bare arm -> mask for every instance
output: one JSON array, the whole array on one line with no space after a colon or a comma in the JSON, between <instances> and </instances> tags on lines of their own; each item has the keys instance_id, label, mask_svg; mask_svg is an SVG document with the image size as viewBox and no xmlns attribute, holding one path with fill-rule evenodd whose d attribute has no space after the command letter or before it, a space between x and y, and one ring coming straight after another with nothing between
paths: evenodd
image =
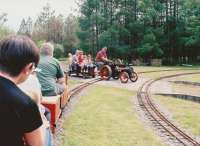
<instances>
[{"instance_id":1,"label":"bare arm","mask_svg":"<svg viewBox=\"0 0 200 146\"><path fill-rule=\"evenodd\" d=\"M45 141L43 136L42 135L42 129L40 126L39 128L31 132L27 133L24 134L24 138L27 145L30 146L44 146Z\"/></svg>"},{"instance_id":2,"label":"bare arm","mask_svg":"<svg viewBox=\"0 0 200 146\"><path fill-rule=\"evenodd\" d=\"M106 62L112 62L112 60L110 60L106 57L102 57L102 60Z\"/></svg>"}]
</instances>

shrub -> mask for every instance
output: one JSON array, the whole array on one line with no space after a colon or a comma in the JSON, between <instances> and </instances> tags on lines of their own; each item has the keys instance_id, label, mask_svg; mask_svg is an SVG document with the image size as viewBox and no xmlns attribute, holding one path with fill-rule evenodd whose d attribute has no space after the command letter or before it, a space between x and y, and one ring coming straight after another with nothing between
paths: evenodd
<instances>
[{"instance_id":1,"label":"shrub","mask_svg":"<svg viewBox=\"0 0 200 146\"><path fill-rule=\"evenodd\" d=\"M63 45L59 44L55 44L54 47L54 57L59 58L64 57L64 49Z\"/></svg>"}]
</instances>

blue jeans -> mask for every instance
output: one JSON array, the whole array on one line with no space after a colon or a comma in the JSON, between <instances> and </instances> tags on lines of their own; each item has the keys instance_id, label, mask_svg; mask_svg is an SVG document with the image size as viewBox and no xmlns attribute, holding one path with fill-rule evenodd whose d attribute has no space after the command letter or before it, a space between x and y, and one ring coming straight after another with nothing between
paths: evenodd
<instances>
[{"instance_id":1,"label":"blue jeans","mask_svg":"<svg viewBox=\"0 0 200 146\"><path fill-rule=\"evenodd\" d=\"M45 146L52 146L53 145L52 142L52 134L50 128L46 128L46 133L45 142Z\"/></svg>"}]
</instances>

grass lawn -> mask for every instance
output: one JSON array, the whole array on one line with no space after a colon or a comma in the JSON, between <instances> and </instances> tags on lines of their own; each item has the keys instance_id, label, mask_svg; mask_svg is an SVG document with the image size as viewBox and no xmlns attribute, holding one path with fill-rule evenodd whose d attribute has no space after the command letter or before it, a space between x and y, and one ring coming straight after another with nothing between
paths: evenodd
<instances>
[{"instance_id":1,"label":"grass lawn","mask_svg":"<svg viewBox=\"0 0 200 146\"><path fill-rule=\"evenodd\" d=\"M167 96L160 96L154 95L154 97L160 101L161 105L165 107L172 113L175 120L184 128L188 130L193 134L196 136L200 136L200 115L199 117L200 109L200 105L199 103L195 103L193 102L180 99L174 98Z\"/></svg>"},{"instance_id":2,"label":"grass lawn","mask_svg":"<svg viewBox=\"0 0 200 146\"><path fill-rule=\"evenodd\" d=\"M158 137L153 134L152 131L145 129L143 124L139 121L134 108L130 100L134 93L127 90L116 88L107 87L99 86L94 86L88 89L87 93L84 93L77 104L74 110L69 117L65 120L64 127L65 132L63 138L62 146L160 146L162 145Z\"/></svg>"},{"instance_id":3,"label":"grass lawn","mask_svg":"<svg viewBox=\"0 0 200 146\"><path fill-rule=\"evenodd\" d=\"M173 67L161 67L147 66L133 66L133 67L136 72L144 72L153 71L166 70L170 70L175 68Z\"/></svg>"},{"instance_id":4,"label":"grass lawn","mask_svg":"<svg viewBox=\"0 0 200 146\"><path fill-rule=\"evenodd\" d=\"M82 83L82 82L78 80L74 80L69 78L68 82L68 86L70 90L71 89L75 87L77 85Z\"/></svg>"},{"instance_id":5,"label":"grass lawn","mask_svg":"<svg viewBox=\"0 0 200 146\"><path fill-rule=\"evenodd\" d=\"M200 75L199 74L195 74L193 75L189 75L182 77L184 76L181 77L179 77L175 80L182 81L195 82L199 82L200 84ZM199 71L200 71L200 70L199 69Z\"/></svg>"},{"instance_id":6,"label":"grass lawn","mask_svg":"<svg viewBox=\"0 0 200 146\"><path fill-rule=\"evenodd\" d=\"M187 85L181 84L177 84L173 83L172 86L173 92L183 94L191 95L195 95L199 96L200 94L199 86Z\"/></svg>"},{"instance_id":7,"label":"grass lawn","mask_svg":"<svg viewBox=\"0 0 200 146\"><path fill-rule=\"evenodd\" d=\"M145 73L139 74L139 77L152 78L153 79L154 78L158 78L159 77L171 75L176 74L183 73L198 72L200 71L199 69L191 68L193 70L187 70L189 69L184 70L180 70L170 71L154 72L150 73ZM179 68L173 68L176 69L181 69ZM161 67L164 69L166 68Z\"/></svg>"}]
</instances>

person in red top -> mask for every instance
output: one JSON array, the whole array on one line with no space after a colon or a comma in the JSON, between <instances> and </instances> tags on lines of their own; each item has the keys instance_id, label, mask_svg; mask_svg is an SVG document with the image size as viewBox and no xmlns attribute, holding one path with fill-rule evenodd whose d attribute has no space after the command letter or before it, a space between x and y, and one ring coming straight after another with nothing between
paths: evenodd
<instances>
[{"instance_id":1,"label":"person in red top","mask_svg":"<svg viewBox=\"0 0 200 146\"><path fill-rule=\"evenodd\" d=\"M84 62L84 56L83 51L80 51L78 57L78 64L81 66L83 66Z\"/></svg>"},{"instance_id":2,"label":"person in red top","mask_svg":"<svg viewBox=\"0 0 200 146\"><path fill-rule=\"evenodd\" d=\"M77 58L77 63L78 67L77 65L78 71L80 68L80 71L82 71L84 67L84 56L83 51L79 51Z\"/></svg>"},{"instance_id":3,"label":"person in red top","mask_svg":"<svg viewBox=\"0 0 200 146\"><path fill-rule=\"evenodd\" d=\"M104 47L97 53L96 58L96 62L104 62L108 60L107 57L107 47Z\"/></svg>"},{"instance_id":4,"label":"person in red top","mask_svg":"<svg viewBox=\"0 0 200 146\"><path fill-rule=\"evenodd\" d=\"M106 62L110 62L112 61L108 59L107 56L107 47L104 47L97 53L96 58L95 60L98 68L105 64Z\"/></svg>"}]
</instances>

